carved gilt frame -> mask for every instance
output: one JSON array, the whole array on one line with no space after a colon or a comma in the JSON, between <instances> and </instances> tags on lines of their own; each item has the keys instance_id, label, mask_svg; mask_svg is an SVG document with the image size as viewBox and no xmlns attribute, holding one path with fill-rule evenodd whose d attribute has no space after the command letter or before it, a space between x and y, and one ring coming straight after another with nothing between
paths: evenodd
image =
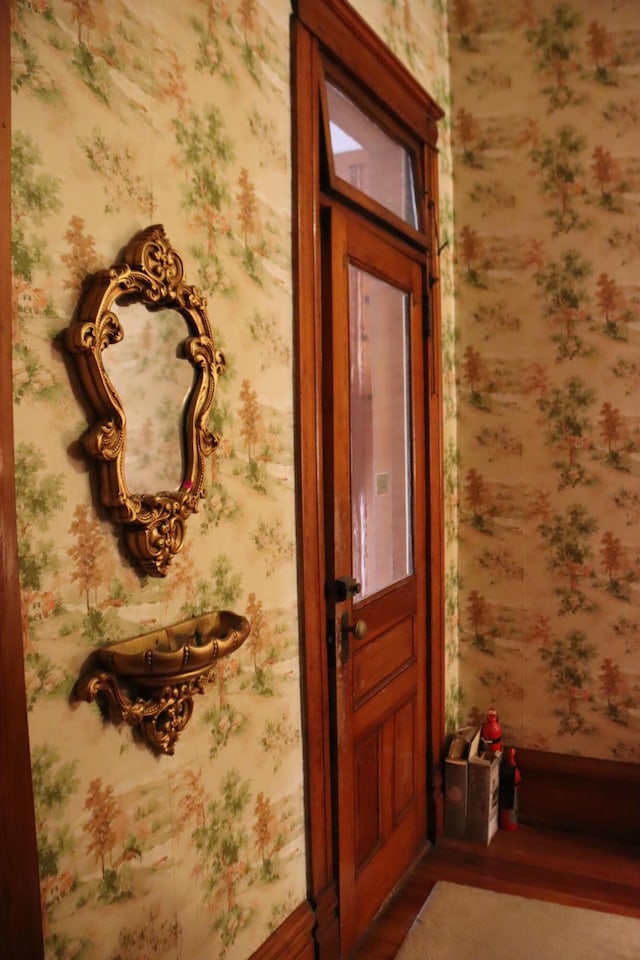
<instances>
[{"instance_id":1,"label":"carved gilt frame","mask_svg":"<svg viewBox=\"0 0 640 960\"><path fill-rule=\"evenodd\" d=\"M65 345L74 361L87 402L95 418L82 438L85 450L97 465L99 497L115 522L123 525L125 546L146 573L153 576L166 576L170 562L183 546L186 520L195 511L204 492L204 460L218 445L218 438L208 430L207 421L216 391L217 379L226 366L223 353L215 348L205 300L198 289L185 283L183 261L168 241L163 225L157 224L140 231L128 243L119 262L88 277L85 281L76 316L65 332ZM113 307L141 303L151 310L177 310L186 321L188 335L182 344L184 355L195 369L194 381L184 407L182 427L183 440L182 479L179 489L172 491L129 492L125 475L126 415L122 402L105 369L102 352L123 338L125 330Z\"/></svg>"}]
</instances>

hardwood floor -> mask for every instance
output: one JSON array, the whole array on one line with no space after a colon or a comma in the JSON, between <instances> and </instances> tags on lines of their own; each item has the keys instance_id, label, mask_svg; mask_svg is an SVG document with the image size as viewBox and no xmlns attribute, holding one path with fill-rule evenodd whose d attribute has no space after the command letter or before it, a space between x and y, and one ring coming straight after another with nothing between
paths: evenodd
<instances>
[{"instance_id":1,"label":"hardwood floor","mask_svg":"<svg viewBox=\"0 0 640 960\"><path fill-rule=\"evenodd\" d=\"M478 886L497 891L632 916L640 918L640 846L521 825L519 830L512 832L499 831L488 847L445 839L429 850L408 876L367 933L352 956L352 960L393 960L405 936L435 883L442 880Z\"/></svg>"}]
</instances>

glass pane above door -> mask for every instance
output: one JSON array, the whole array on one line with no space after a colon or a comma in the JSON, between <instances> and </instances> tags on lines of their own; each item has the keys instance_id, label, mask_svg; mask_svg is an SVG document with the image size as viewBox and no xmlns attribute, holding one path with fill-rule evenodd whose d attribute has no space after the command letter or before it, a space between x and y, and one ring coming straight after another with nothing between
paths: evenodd
<instances>
[{"instance_id":1,"label":"glass pane above door","mask_svg":"<svg viewBox=\"0 0 640 960\"><path fill-rule=\"evenodd\" d=\"M413 572L410 392L409 354L409 294L351 264L349 268L351 505L352 515L352 574L362 585L361 597L369 596L405 578Z\"/></svg>"},{"instance_id":2,"label":"glass pane above door","mask_svg":"<svg viewBox=\"0 0 640 960\"><path fill-rule=\"evenodd\" d=\"M412 158L408 150L371 119L337 87L327 81L326 87L332 155L335 173L342 179L388 209L415 229L420 229L416 200L415 181Z\"/></svg>"}]
</instances>

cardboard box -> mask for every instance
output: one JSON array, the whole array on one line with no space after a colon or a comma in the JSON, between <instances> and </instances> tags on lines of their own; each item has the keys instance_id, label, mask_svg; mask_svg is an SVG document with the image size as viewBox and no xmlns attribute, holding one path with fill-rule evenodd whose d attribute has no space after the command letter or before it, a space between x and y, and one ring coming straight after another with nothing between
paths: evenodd
<instances>
[{"instance_id":1,"label":"cardboard box","mask_svg":"<svg viewBox=\"0 0 640 960\"><path fill-rule=\"evenodd\" d=\"M476 736L469 747L468 767L467 812L466 838L471 841L480 842L488 845L498 828L499 808L499 788L501 752L478 754L480 735Z\"/></svg>"},{"instance_id":2,"label":"cardboard box","mask_svg":"<svg viewBox=\"0 0 640 960\"><path fill-rule=\"evenodd\" d=\"M445 760L445 832L447 837L454 839L466 839L467 826L468 766L469 753L473 739L479 739L480 728L475 726L467 726L455 732L452 736Z\"/></svg>"}]
</instances>

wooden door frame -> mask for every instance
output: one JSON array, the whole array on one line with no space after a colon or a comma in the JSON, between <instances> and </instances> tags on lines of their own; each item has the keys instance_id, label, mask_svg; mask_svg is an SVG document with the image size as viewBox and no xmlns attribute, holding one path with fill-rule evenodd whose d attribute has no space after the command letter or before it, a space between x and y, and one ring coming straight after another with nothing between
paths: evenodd
<instances>
[{"instance_id":1,"label":"wooden door frame","mask_svg":"<svg viewBox=\"0 0 640 960\"><path fill-rule=\"evenodd\" d=\"M42 925L28 732L17 552L13 425L12 370L11 197L11 147L10 4L4 2L0 7L0 609L2 613L2 629L0 633L0 821L3 825L3 842L0 848L0 955L21 960L40 960L43 956Z\"/></svg>"},{"instance_id":2,"label":"wooden door frame","mask_svg":"<svg viewBox=\"0 0 640 960\"><path fill-rule=\"evenodd\" d=\"M317 94L320 49L357 72L357 79L389 110L397 103L399 116L428 146L429 159L424 173L428 204L437 204L437 122L444 114L355 11L343 0L295 0L292 22L292 74L294 257L294 349L297 405L296 410L297 523L299 603L306 800L308 897L316 913L316 952L319 960L336 960L339 956L339 912L335 834L332 806L335 787L330 714L332 696L326 632L322 423L321 231L319 106ZM427 667L427 704L430 726L428 733L428 819L432 841L443 831L443 801L438 764L444 738L444 658L443 483L440 315L438 297L433 296L429 311L431 328L424 359L430 388L426 403L429 426L427 449L431 470L427 539L430 558ZM435 226L432 221L429 272L434 283L438 273Z\"/></svg>"}]
</instances>

